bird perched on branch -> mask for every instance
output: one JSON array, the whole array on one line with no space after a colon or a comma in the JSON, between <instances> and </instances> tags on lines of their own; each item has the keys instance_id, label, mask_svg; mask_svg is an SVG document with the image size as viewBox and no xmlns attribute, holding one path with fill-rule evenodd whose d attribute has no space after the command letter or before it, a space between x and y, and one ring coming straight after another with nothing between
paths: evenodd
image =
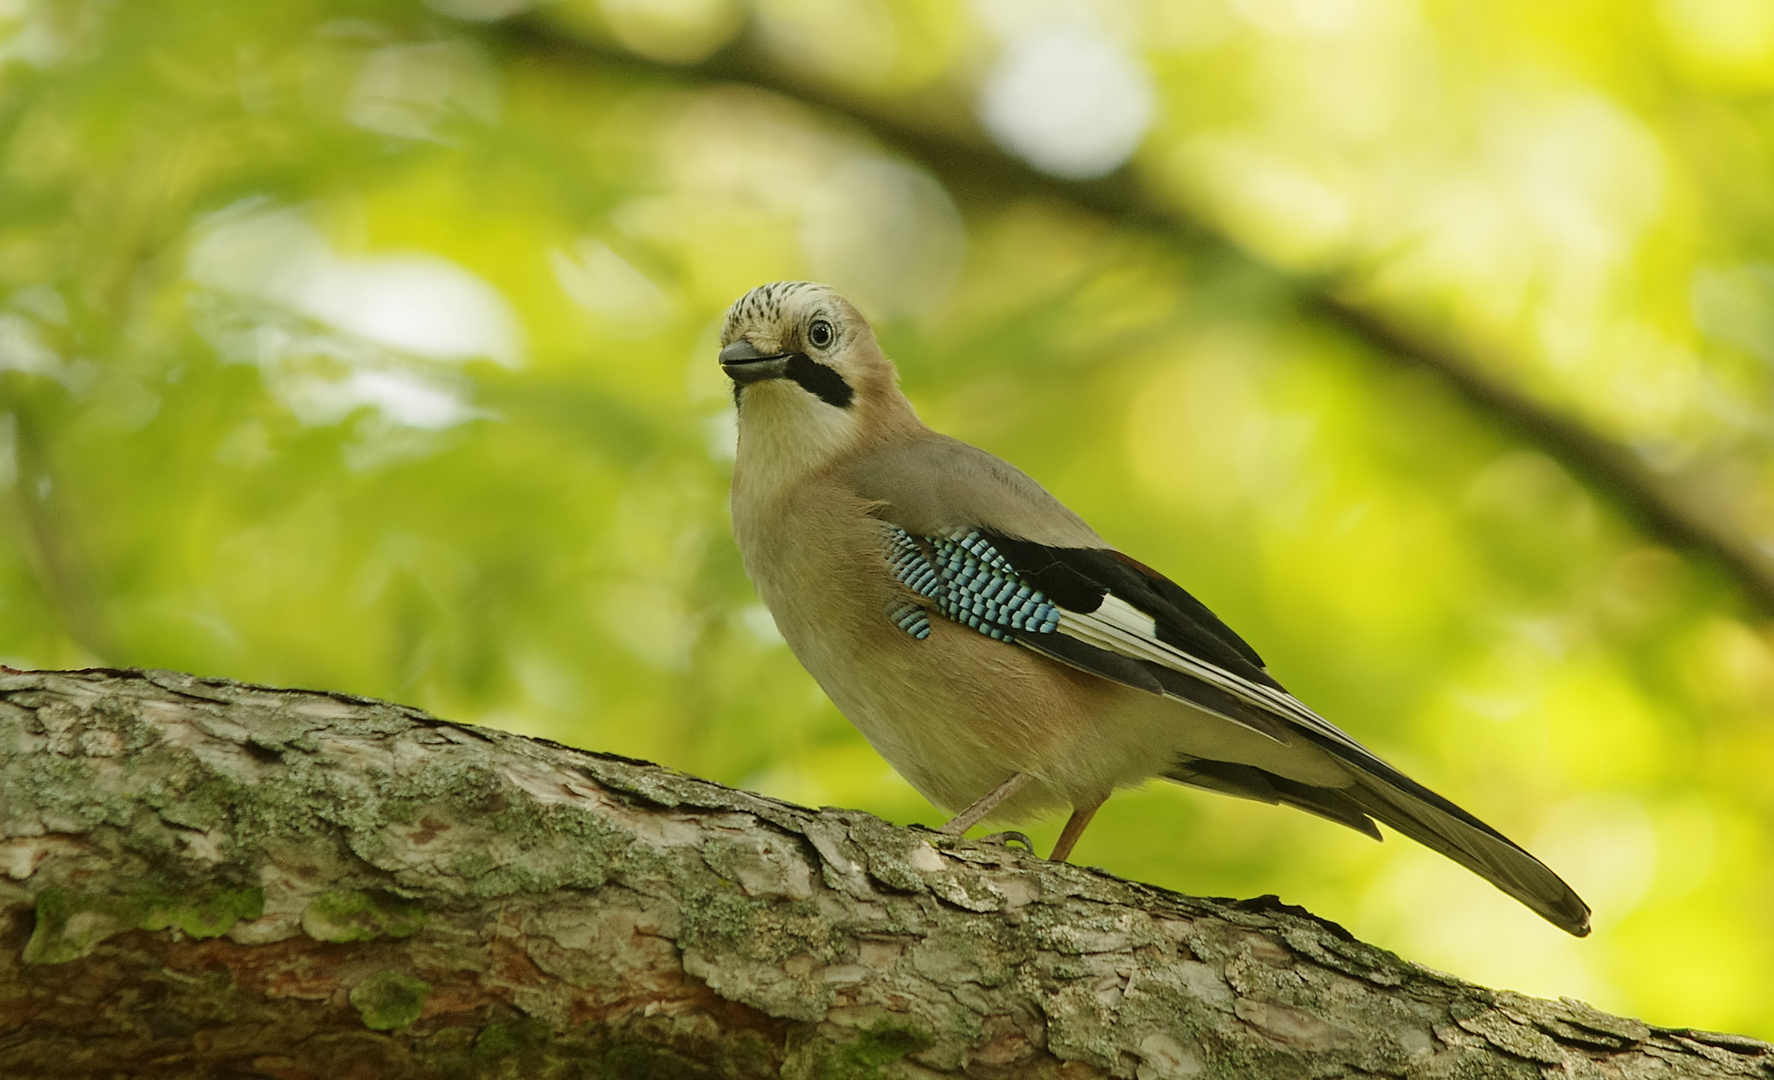
<instances>
[{"instance_id":1,"label":"bird perched on branch","mask_svg":"<svg viewBox=\"0 0 1774 1080\"><path fill-rule=\"evenodd\" d=\"M859 312L829 288L805 281L760 285L733 304L723 325L719 363L735 385L739 439L732 493L733 526L746 568L794 654L877 750L928 799L956 815L943 830L957 835L987 817L1012 820L1059 808L1072 811L1051 858L1065 860L1097 809L1114 790L1159 777L1211 791L1296 807L1380 839L1376 819L1474 871L1574 936L1589 932L1589 909L1571 888L1534 857L1464 810L1401 774L1286 692L1254 650L1195 598L1153 569L1120 552L1030 478L1001 459L925 427L897 386L897 374Z\"/></svg>"}]
</instances>

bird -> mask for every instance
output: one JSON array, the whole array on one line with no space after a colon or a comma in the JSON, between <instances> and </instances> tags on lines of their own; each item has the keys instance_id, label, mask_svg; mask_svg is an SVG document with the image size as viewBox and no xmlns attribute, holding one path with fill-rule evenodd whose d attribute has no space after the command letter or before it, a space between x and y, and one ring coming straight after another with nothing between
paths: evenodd
<instances>
[{"instance_id":1,"label":"bird","mask_svg":"<svg viewBox=\"0 0 1774 1080\"><path fill-rule=\"evenodd\" d=\"M985 819L1016 821L1063 810L1071 812L1050 858L1064 862L1109 794L1157 778L1232 796L1297 808L1381 840L1377 821L1454 860L1573 936L1589 933L1590 909L1572 888L1541 861L1468 812L1401 773L1283 689L1256 651L1188 591L1116 548L1029 476L996 456L926 427L898 385L898 374L861 313L828 285L787 280L754 287L731 305L722 322L718 363L733 385L738 435L731 490L731 522L744 567L789 648L845 716L918 792L953 816L940 831L957 837Z\"/></svg>"}]
</instances>

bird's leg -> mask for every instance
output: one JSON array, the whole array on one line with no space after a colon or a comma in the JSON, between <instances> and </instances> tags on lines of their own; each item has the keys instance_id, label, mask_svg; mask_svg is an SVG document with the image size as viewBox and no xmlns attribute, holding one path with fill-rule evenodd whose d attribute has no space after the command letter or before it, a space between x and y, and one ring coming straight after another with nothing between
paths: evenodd
<instances>
[{"instance_id":1,"label":"bird's leg","mask_svg":"<svg viewBox=\"0 0 1774 1080\"><path fill-rule=\"evenodd\" d=\"M942 826L939 831L946 834L959 836L993 812L999 806L1018 792L1033 779L1031 774L1015 773Z\"/></svg>"},{"instance_id":2,"label":"bird's leg","mask_svg":"<svg viewBox=\"0 0 1774 1080\"><path fill-rule=\"evenodd\" d=\"M1050 861L1065 862L1104 800L1099 799L1087 806L1075 807L1058 840L1050 857Z\"/></svg>"}]
</instances>

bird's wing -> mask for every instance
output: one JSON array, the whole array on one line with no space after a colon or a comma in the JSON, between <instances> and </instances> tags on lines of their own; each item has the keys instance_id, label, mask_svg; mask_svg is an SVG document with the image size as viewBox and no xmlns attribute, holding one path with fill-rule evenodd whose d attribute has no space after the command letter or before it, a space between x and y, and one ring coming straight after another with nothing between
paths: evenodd
<instances>
[{"instance_id":1,"label":"bird's wing","mask_svg":"<svg viewBox=\"0 0 1774 1080\"><path fill-rule=\"evenodd\" d=\"M1568 885L1527 852L1463 809L1404 775L1293 697L1268 673L1259 655L1197 599L1156 571L1111 548L1031 480L993 457L966 447L997 465L997 471L973 470L961 490L926 471L912 484L895 479L896 470L879 471L858 489L889 527L889 564L895 576L921 599L889 614L902 629L919 637L928 633L927 610L1112 681L1178 699L1285 744L1301 736L1347 765L1354 783L1347 789L1297 792L1278 776L1220 775L1230 763L1178 762L1168 771L1183 782L1291 804L1373 834L1367 813L1467 867L1572 934L1588 933L1588 908ZM970 508L1017 506L1014 529ZM958 455L950 463L972 464Z\"/></svg>"},{"instance_id":2,"label":"bird's wing","mask_svg":"<svg viewBox=\"0 0 1774 1080\"><path fill-rule=\"evenodd\" d=\"M1057 547L1011 537L987 528L951 529L946 534L920 535L895 527L891 560L895 574L944 616L1094 674L1137 688L1182 700L1288 745L1302 730L1369 758L1359 744L1292 697L1267 673L1258 654L1200 602L1166 578L1113 549Z\"/></svg>"},{"instance_id":3,"label":"bird's wing","mask_svg":"<svg viewBox=\"0 0 1774 1080\"><path fill-rule=\"evenodd\" d=\"M1294 725L1321 726L1328 737L1359 746L1292 698L1267 674L1257 653L1196 599L1164 577L1109 547L1088 525L1026 475L992 455L954 439L933 435L871 456L852 470L856 490L893 529L893 572L942 615L1086 671L1149 692L1177 698L1287 744ZM907 632L915 632L922 614L909 610L891 613Z\"/></svg>"}]
</instances>

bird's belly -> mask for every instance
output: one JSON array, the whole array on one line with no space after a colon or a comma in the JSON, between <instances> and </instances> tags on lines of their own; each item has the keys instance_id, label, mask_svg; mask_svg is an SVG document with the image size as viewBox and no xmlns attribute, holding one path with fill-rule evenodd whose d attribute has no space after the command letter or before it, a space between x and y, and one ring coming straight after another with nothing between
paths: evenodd
<instances>
[{"instance_id":1,"label":"bird's belly","mask_svg":"<svg viewBox=\"0 0 1774 1080\"><path fill-rule=\"evenodd\" d=\"M930 637L919 640L895 628L882 611L883 633L849 641L832 634L798 635L785 628L790 645L836 704L892 766L931 801L953 812L965 807L1015 772L1028 772L1041 781L1003 812L1008 818L1059 808L1103 794L1130 779L1112 751L1113 742L1091 737L1114 689L1111 684L1056 666L1017 646L991 640L970 629L933 618Z\"/></svg>"}]
</instances>

